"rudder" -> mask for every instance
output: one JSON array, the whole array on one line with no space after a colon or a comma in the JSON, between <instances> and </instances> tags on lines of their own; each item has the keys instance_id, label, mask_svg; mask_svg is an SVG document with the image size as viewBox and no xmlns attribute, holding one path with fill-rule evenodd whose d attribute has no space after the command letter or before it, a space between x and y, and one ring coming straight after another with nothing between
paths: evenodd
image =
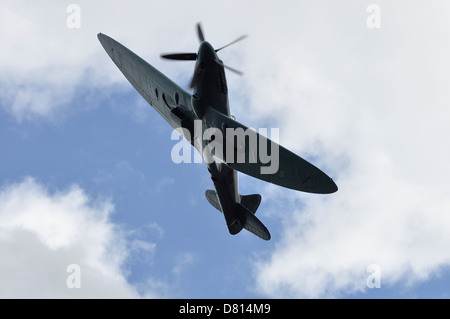
<instances>
[{"instance_id":1,"label":"rudder","mask_svg":"<svg viewBox=\"0 0 450 319\"><path fill-rule=\"evenodd\" d=\"M251 195L241 195L240 199L240 203L236 203L232 212L227 221L227 226L230 234L234 235L240 232L244 228L248 231L265 240L270 240L271 236L268 230L260 220L254 215L259 206L262 198L260 194L253 194ZM209 203L219 211L223 213L216 192L213 190L206 190L205 195Z\"/></svg>"},{"instance_id":2,"label":"rudder","mask_svg":"<svg viewBox=\"0 0 450 319\"><path fill-rule=\"evenodd\" d=\"M253 194L251 195L240 195L240 203L252 213L255 214L260 204L262 199L261 195L257 194Z\"/></svg>"}]
</instances>

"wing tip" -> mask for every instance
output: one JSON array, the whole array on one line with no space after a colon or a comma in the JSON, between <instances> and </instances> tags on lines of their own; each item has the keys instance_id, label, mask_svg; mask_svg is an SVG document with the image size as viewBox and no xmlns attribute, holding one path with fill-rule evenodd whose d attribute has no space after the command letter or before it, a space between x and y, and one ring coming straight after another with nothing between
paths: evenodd
<instances>
[{"instance_id":1,"label":"wing tip","mask_svg":"<svg viewBox=\"0 0 450 319\"><path fill-rule=\"evenodd\" d=\"M338 187L336 183L334 182L332 178L330 178L330 181L328 190L329 190L328 192L329 194L334 193L338 191Z\"/></svg>"},{"instance_id":2,"label":"wing tip","mask_svg":"<svg viewBox=\"0 0 450 319\"><path fill-rule=\"evenodd\" d=\"M100 33L97 34L97 37L99 41L105 50L107 49L107 43L110 38L106 35L100 32Z\"/></svg>"},{"instance_id":3,"label":"wing tip","mask_svg":"<svg viewBox=\"0 0 450 319\"><path fill-rule=\"evenodd\" d=\"M103 33L99 32L97 35L97 37L100 42L104 40L106 37Z\"/></svg>"},{"instance_id":4,"label":"wing tip","mask_svg":"<svg viewBox=\"0 0 450 319\"><path fill-rule=\"evenodd\" d=\"M332 178L330 178L324 183L320 183L319 187L316 189L312 189L308 192L314 193L321 194L330 194L334 193L338 191L338 187L336 183L334 182Z\"/></svg>"}]
</instances>

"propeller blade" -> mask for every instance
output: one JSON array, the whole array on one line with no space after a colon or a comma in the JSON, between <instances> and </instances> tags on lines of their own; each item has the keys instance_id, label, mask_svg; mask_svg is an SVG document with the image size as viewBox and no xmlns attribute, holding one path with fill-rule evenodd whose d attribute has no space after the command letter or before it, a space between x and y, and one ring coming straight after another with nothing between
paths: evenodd
<instances>
[{"instance_id":1,"label":"propeller blade","mask_svg":"<svg viewBox=\"0 0 450 319\"><path fill-rule=\"evenodd\" d=\"M248 37L248 35L244 35L240 37L224 46L220 48L215 50L216 53L221 50L225 48L242 40Z\"/></svg>"},{"instance_id":2,"label":"propeller blade","mask_svg":"<svg viewBox=\"0 0 450 319\"><path fill-rule=\"evenodd\" d=\"M197 58L197 54L195 53L176 53L172 54L161 54L160 57L165 59L176 60L194 60L194 62Z\"/></svg>"},{"instance_id":3,"label":"propeller blade","mask_svg":"<svg viewBox=\"0 0 450 319\"><path fill-rule=\"evenodd\" d=\"M200 43L205 41L205 39L202 29L201 23L199 21L197 24L197 32Z\"/></svg>"},{"instance_id":4,"label":"propeller blade","mask_svg":"<svg viewBox=\"0 0 450 319\"><path fill-rule=\"evenodd\" d=\"M216 63L233 72L241 76L244 76L244 73L238 70L232 68L223 64L223 63L218 60L215 60Z\"/></svg>"}]
</instances>

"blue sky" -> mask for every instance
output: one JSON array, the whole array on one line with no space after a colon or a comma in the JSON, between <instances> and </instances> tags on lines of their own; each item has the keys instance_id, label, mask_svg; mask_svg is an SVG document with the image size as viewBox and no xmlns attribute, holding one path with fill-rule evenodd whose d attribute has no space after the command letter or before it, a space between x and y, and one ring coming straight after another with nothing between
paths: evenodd
<instances>
[{"instance_id":1,"label":"blue sky","mask_svg":"<svg viewBox=\"0 0 450 319\"><path fill-rule=\"evenodd\" d=\"M163 281L169 288L160 288L161 297L218 297L216 298L255 296L251 289L251 265L246 262L247 258L262 254L267 250L267 244L253 235L245 234L234 237L229 235L223 217L204 199L204 190L213 187L204 164L176 164L171 161L170 153L175 141L169 140L172 130L154 110L146 106L149 115L146 120L138 123L121 109L124 103L142 103L140 96L130 88L118 94L113 94L90 111L82 108L60 123L16 124L3 111L1 130L2 146L9 151L3 155L1 177L3 185L21 181L28 176L32 176L37 184L43 185L50 194L67 188L72 184L78 184L93 200L109 198L115 207L110 217L111 222L120 226L125 232L132 253L122 267L129 281L138 286L152 278ZM131 246L141 241L158 245L155 251L133 250ZM251 190L250 185L241 185L242 190ZM84 105L82 97L77 104Z\"/></svg>"},{"instance_id":2,"label":"blue sky","mask_svg":"<svg viewBox=\"0 0 450 319\"><path fill-rule=\"evenodd\" d=\"M103 3L88 1L28 4L24 1L0 1L0 35L6 44L0 60L0 168L0 297L239 298L448 298L450 256L448 246L450 176L446 168L450 151L443 137L448 136L449 33L450 7L444 2L379 2L381 28L369 28L367 7L373 2L285 2L281 5L268 2L230 3L218 13L216 2L147 2L134 0ZM287 190L240 174L240 194L261 193L263 200L257 214L273 235L268 243L245 231L236 236L229 235L223 217L205 200L204 191L213 187L204 164L174 164L171 159L171 128L131 87L103 50L95 35L100 31L116 39L184 87L188 86L194 63L173 63L159 60L159 52L195 51L198 45L194 27L201 20L207 37L216 48L246 33L251 37L219 53L223 62L247 73L243 78L227 73L232 113L244 124L254 127L280 127L280 143L325 170L340 187L336 194L321 196ZM66 8L73 2L81 8L81 28L68 29ZM66 266L77 263L81 270L81 288L68 288ZM366 284L371 263L380 266L381 288L369 289Z\"/></svg>"}]
</instances>

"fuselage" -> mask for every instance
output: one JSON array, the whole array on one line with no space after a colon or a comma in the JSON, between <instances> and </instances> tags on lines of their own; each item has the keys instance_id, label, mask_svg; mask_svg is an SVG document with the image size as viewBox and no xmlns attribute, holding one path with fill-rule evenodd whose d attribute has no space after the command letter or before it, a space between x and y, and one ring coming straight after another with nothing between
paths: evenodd
<instances>
[{"instance_id":1,"label":"fuselage","mask_svg":"<svg viewBox=\"0 0 450 319\"><path fill-rule=\"evenodd\" d=\"M198 80L193 88L194 94L193 98L200 109L198 113L202 115L203 130L208 129L211 125L210 116L213 116L207 111L210 107L230 117L230 111L228 99L228 91L224 68L214 49L208 42L204 41L200 46L194 72L198 72ZM238 180L237 171L230 168L225 164L218 161L214 161L207 165L212 180L224 215L228 225L234 222L238 217L234 215L235 205L240 202L240 196L238 192ZM203 147L210 142L211 141L203 141ZM217 127L223 131L225 127ZM222 132L222 136L225 136L225 132Z\"/></svg>"},{"instance_id":2,"label":"fuselage","mask_svg":"<svg viewBox=\"0 0 450 319\"><path fill-rule=\"evenodd\" d=\"M196 84L193 88L194 96L199 99L201 107L206 109L206 108L211 107L228 116L230 116L230 111L228 99L228 89L224 69L222 65L216 62L217 61L221 62L212 46L207 42L205 41L201 43L198 53L195 68L196 72L199 72L198 76L198 80Z\"/></svg>"}]
</instances>

